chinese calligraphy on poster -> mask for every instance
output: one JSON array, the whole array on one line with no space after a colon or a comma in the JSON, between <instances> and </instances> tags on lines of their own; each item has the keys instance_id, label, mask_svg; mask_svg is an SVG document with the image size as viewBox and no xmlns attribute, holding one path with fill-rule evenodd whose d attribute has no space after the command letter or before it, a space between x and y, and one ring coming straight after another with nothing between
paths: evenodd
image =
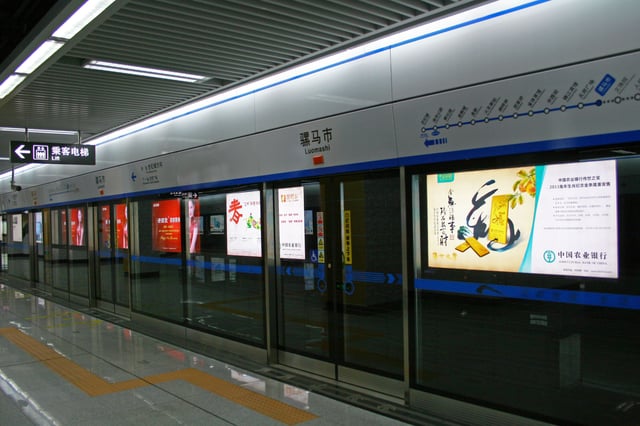
<instances>
[{"instance_id":1,"label":"chinese calligraphy on poster","mask_svg":"<svg viewBox=\"0 0 640 426\"><path fill-rule=\"evenodd\" d=\"M181 235L180 208L180 201L176 199L174 200L155 201L152 206L153 234L153 251L173 252L177 253L181 252Z\"/></svg>"},{"instance_id":2,"label":"chinese calligraphy on poster","mask_svg":"<svg viewBox=\"0 0 640 426\"><path fill-rule=\"evenodd\" d=\"M261 214L260 191L248 191L250 192L232 193L227 194L226 199L227 210L226 215L227 241L227 254L231 255L261 257Z\"/></svg>"},{"instance_id":3,"label":"chinese calligraphy on poster","mask_svg":"<svg viewBox=\"0 0 640 426\"><path fill-rule=\"evenodd\" d=\"M600 277L617 278L617 232L616 173L614 160L541 166L526 166L502 169L427 175L428 263L430 267Z\"/></svg>"}]
</instances>

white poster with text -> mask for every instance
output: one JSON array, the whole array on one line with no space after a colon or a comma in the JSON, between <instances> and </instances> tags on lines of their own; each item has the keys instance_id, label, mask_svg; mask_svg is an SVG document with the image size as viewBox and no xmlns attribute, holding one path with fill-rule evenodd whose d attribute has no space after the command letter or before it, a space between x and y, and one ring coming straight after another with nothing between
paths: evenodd
<instances>
[{"instance_id":1,"label":"white poster with text","mask_svg":"<svg viewBox=\"0 0 640 426\"><path fill-rule=\"evenodd\" d=\"M278 190L278 198L279 224L280 258L285 259L305 259L305 223L304 200L304 188L301 186L290 188L282 188Z\"/></svg>"},{"instance_id":2,"label":"white poster with text","mask_svg":"<svg viewBox=\"0 0 640 426\"><path fill-rule=\"evenodd\" d=\"M226 213L227 241L227 254L230 255L260 257L262 244L261 239L261 212L260 191L248 191L250 192L232 193L227 194L226 199L227 215Z\"/></svg>"}]
</instances>

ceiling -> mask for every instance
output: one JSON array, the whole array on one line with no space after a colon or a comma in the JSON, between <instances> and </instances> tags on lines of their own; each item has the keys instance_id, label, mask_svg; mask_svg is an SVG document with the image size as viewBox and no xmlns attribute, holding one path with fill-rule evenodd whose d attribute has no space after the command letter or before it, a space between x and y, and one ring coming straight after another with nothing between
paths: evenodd
<instances>
[{"instance_id":1,"label":"ceiling","mask_svg":"<svg viewBox=\"0 0 640 426\"><path fill-rule=\"evenodd\" d=\"M117 0L114 4L38 70L20 89L0 101L0 127L77 130L83 142L96 135L188 101L229 87L369 38L486 1L474 0ZM28 44L38 43L50 35L82 1L78 0L0 0L0 76L3 80L13 69ZM187 83L83 69L81 65L88 59L99 59L208 76L202 83ZM24 140L25 134L0 132L0 157L9 157L9 140ZM9 160L0 160L0 174L11 169Z\"/></svg>"}]
</instances>

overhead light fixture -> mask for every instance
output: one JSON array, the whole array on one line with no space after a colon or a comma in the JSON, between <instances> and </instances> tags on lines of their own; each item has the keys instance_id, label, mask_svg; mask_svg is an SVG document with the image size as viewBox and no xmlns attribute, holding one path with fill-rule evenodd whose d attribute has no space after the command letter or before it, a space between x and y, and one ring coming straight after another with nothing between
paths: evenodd
<instances>
[{"instance_id":1,"label":"overhead light fixture","mask_svg":"<svg viewBox=\"0 0 640 426\"><path fill-rule=\"evenodd\" d=\"M30 74L34 71L61 48L64 44L64 42L55 40L46 40L16 69L16 73L23 74Z\"/></svg>"},{"instance_id":2,"label":"overhead light fixture","mask_svg":"<svg viewBox=\"0 0 640 426\"><path fill-rule=\"evenodd\" d=\"M89 60L83 66L83 68L88 69L106 71L141 76L172 80L193 83L201 81L207 78L206 76L185 73L146 67L131 65L99 60Z\"/></svg>"},{"instance_id":3,"label":"overhead light fixture","mask_svg":"<svg viewBox=\"0 0 640 426\"><path fill-rule=\"evenodd\" d=\"M4 173L0 175L0 180L8 178L14 179L14 177L25 173L31 171L42 168L46 166L45 164L34 163L30 163L11 171Z\"/></svg>"},{"instance_id":4,"label":"overhead light fixture","mask_svg":"<svg viewBox=\"0 0 640 426\"><path fill-rule=\"evenodd\" d=\"M25 75L12 74L5 79L5 81L0 84L0 100L6 96L14 90L26 77Z\"/></svg>"},{"instance_id":5,"label":"overhead light fixture","mask_svg":"<svg viewBox=\"0 0 640 426\"><path fill-rule=\"evenodd\" d=\"M53 37L60 38L68 40L72 38L116 0L88 0L53 33Z\"/></svg>"},{"instance_id":6,"label":"overhead light fixture","mask_svg":"<svg viewBox=\"0 0 640 426\"><path fill-rule=\"evenodd\" d=\"M70 135L77 135L79 131L71 130L66 130L44 129L31 128L7 127L0 127L0 132L13 132L24 133L26 129L27 133L47 134Z\"/></svg>"},{"instance_id":7,"label":"overhead light fixture","mask_svg":"<svg viewBox=\"0 0 640 426\"><path fill-rule=\"evenodd\" d=\"M19 86L26 77L28 75L32 73L59 50L68 40L72 38L116 0L88 0L75 12L48 38L41 44L17 67L15 71L4 80L0 85L0 99L5 97Z\"/></svg>"}]
</instances>

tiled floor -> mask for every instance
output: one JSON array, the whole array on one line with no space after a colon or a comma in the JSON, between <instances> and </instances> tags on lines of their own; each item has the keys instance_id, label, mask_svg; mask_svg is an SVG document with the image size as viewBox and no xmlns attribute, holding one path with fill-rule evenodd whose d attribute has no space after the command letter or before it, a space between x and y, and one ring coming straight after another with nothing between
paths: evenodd
<instances>
[{"instance_id":1,"label":"tiled floor","mask_svg":"<svg viewBox=\"0 0 640 426\"><path fill-rule=\"evenodd\" d=\"M181 349L114 324L25 293L0 284L0 425L206 425L255 425L302 424L311 426L322 425L386 425L405 424L384 416L244 370L236 366Z\"/></svg>"}]
</instances>

